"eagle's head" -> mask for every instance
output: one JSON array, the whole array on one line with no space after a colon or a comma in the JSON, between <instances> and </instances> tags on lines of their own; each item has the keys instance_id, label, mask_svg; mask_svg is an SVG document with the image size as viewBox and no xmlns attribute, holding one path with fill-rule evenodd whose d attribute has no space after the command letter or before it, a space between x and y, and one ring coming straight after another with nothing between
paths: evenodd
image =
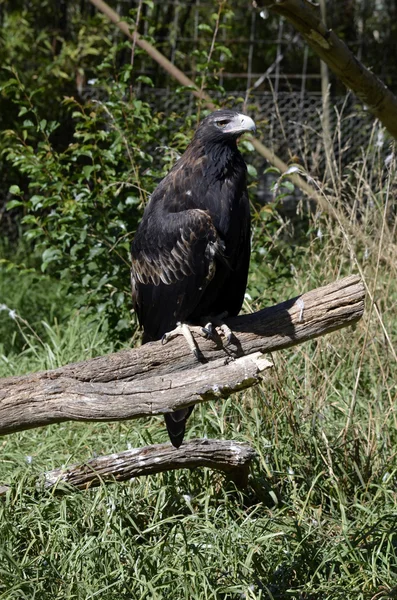
<instances>
[{"instance_id":1,"label":"eagle's head","mask_svg":"<svg viewBox=\"0 0 397 600\"><path fill-rule=\"evenodd\" d=\"M203 119L200 123L195 134L195 138L201 139L207 141L219 142L226 141L235 140L241 135L246 132L256 132L256 127L254 121L248 116L236 111L223 109L215 111Z\"/></svg>"}]
</instances>

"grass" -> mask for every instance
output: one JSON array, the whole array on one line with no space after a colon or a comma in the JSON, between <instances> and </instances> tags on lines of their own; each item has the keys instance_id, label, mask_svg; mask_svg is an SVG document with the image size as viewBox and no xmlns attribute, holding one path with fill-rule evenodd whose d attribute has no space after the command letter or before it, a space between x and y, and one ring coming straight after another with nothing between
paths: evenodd
<instances>
[{"instance_id":1,"label":"grass","mask_svg":"<svg viewBox=\"0 0 397 600\"><path fill-rule=\"evenodd\" d=\"M391 191L395 183L393 170L374 187L363 185L374 177L367 159L362 161L360 178L353 175L357 165L337 185L355 201L351 207L332 204L333 219L314 213L305 243L291 251L278 226L272 227L257 214L249 309L293 296L351 272L360 272L368 289L366 315L354 329L346 329L273 356L276 367L274 381L221 402L197 406L189 422L187 437L219 437L249 442L259 453L246 490L240 491L222 476L205 469L167 473L58 497L35 487L36 478L42 471L137 446L166 440L165 427L160 419L104 424L66 423L10 435L1 439L0 480L12 487L0 504L0 599L165 599L338 600L380 600L397 596L397 419L396 408L397 286L396 265L392 259L396 241L396 223ZM17 313L1 312L3 349L0 353L0 377L49 368L113 351L115 347L99 322L73 311L68 301L59 308L63 289L46 277L33 287L26 272L17 277L4 269L1 303ZM277 263L258 251L266 231L265 245L282 255ZM326 198L334 197L333 191L320 186ZM348 215L349 228L336 217ZM269 269L272 286L267 288Z\"/></svg>"}]
</instances>

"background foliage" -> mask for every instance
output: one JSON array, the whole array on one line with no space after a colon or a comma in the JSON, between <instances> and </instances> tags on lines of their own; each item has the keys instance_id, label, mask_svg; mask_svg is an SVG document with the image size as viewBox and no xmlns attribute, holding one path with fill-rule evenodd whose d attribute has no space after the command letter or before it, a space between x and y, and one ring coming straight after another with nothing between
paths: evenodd
<instances>
[{"instance_id":1,"label":"background foliage","mask_svg":"<svg viewBox=\"0 0 397 600\"><path fill-rule=\"evenodd\" d=\"M165 425L158 419L112 424L63 424L7 436L1 442L0 479L12 486L0 505L0 598L105 598L217 598L286 599L386 599L396 595L396 553L397 331L396 214L395 207L396 173L394 147L375 123L365 146L358 147L355 160L343 165L337 152L329 156L320 177L310 171L305 175L329 203L329 216L306 202L286 179L257 159L248 141L241 144L249 169L253 222L253 249L245 312L282 300L354 271L361 274L368 291L367 313L354 332L345 330L274 356L277 375L271 383L223 402L197 407L189 423L188 437L221 437L250 442L259 456L244 494L212 471L176 472L60 497L33 486L37 476L45 470L86 460L95 455L166 440ZM167 78L139 49L135 49L84 0L0 3L0 130L0 377L56 367L109 352L140 340L129 299L129 244L151 191L184 149L204 108ZM306 50L292 31L273 16L260 17L241 2L201 4L197 13L195 3L111 2L128 19L139 18L139 30L224 105L241 107L255 114L249 93L249 73L262 72L283 52L279 78L265 78L260 89L298 90L298 80L285 76L299 70ZM394 46L396 2L335 2L329 4L329 23L392 88L396 84L396 63L384 60ZM307 73L320 70L317 60L309 52ZM334 137L346 145L341 128L335 128ZM235 94L238 81L237 73L248 74ZM268 131L266 120L259 119L260 132ZM291 140L286 136L285 144L292 161ZM319 78L307 82L314 91ZM167 89L166 101L156 90ZM332 80L332 94L341 88ZM275 97L273 117L280 109Z\"/></svg>"}]
</instances>

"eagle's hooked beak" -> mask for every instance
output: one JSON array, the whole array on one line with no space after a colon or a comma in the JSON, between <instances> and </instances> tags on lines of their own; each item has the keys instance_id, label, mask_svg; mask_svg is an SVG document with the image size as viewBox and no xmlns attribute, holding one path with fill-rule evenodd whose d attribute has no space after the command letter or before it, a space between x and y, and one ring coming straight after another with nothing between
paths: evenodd
<instances>
[{"instance_id":1,"label":"eagle's hooked beak","mask_svg":"<svg viewBox=\"0 0 397 600\"><path fill-rule=\"evenodd\" d=\"M229 133L241 134L249 131L254 133L256 131L256 127L255 123L249 116L242 114L237 114L228 124L224 130Z\"/></svg>"}]
</instances>

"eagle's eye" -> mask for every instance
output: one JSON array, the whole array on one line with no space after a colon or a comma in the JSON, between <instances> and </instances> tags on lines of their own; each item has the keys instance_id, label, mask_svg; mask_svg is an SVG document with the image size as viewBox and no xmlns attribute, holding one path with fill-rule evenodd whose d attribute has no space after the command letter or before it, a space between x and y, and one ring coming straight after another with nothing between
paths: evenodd
<instances>
[{"instance_id":1,"label":"eagle's eye","mask_svg":"<svg viewBox=\"0 0 397 600\"><path fill-rule=\"evenodd\" d=\"M220 128L224 128L228 125L229 121L228 119L224 119L222 120L216 121L216 125Z\"/></svg>"}]
</instances>

